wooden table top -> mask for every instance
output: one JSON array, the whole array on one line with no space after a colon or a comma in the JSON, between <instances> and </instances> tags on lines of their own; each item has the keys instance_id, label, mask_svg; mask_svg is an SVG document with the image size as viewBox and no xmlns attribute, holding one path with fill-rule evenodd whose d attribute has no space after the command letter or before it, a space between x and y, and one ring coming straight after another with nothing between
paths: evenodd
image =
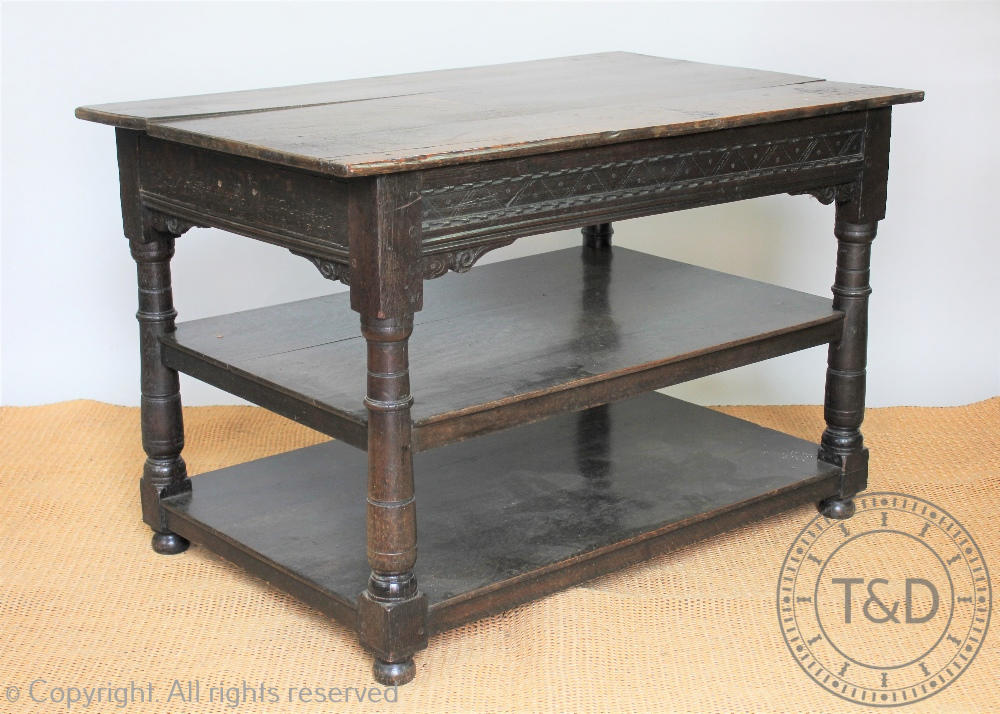
<instances>
[{"instance_id":1,"label":"wooden table top","mask_svg":"<svg viewBox=\"0 0 1000 714\"><path fill-rule=\"evenodd\" d=\"M615 52L526 62L265 89L80 107L75 112L79 118L147 132L151 136L341 177L378 174L591 147L921 101L921 91L842 83L794 75Z\"/></svg>"}]
</instances>

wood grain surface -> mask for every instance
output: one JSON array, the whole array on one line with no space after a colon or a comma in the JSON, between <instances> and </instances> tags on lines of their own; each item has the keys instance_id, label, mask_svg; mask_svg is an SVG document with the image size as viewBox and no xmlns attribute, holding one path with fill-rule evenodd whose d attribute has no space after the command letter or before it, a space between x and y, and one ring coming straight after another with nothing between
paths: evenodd
<instances>
[{"instance_id":1,"label":"wood grain surface","mask_svg":"<svg viewBox=\"0 0 1000 714\"><path fill-rule=\"evenodd\" d=\"M421 449L556 413L590 406L837 339L843 315L831 309L831 300L617 247L603 252L577 247L475 268L470 276L450 275L426 284L425 309L417 315L408 348L416 448ZM165 363L363 448L367 417L363 401L366 369L365 349L356 314L349 309L346 295L340 294L179 324L176 332L163 338Z\"/></svg>"},{"instance_id":2,"label":"wood grain surface","mask_svg":"<svg viewBox=\"0 0 1000 714\"><path fill-rule=\"evenodd\" d=\"M923 92L827 81L794 75L616 52L481 67L247 91L80 107L76 113L80 118L148 132L152 136L338 176L368 175L597 146L920 101Z\"/></svg>"},{"instance_id":3,"label":"wood grain surface","mask_svg":"<svg viewBox=\"0 0 1000 714\"><path fill-rule=\"evenodd\" d=\"M563 416L417 455L415 462L417 516L420 538L416 575L431 604L431 631L439 631L744 523L823 496L837 488L838 468L817 461L815 444L662 395L650 394L613 405ZM335 441L204 474L193 479L193 495L166 501L169 527L353 627L356 598L370 574L365 555L365 454Z\"/></svg>"}]
</instances>

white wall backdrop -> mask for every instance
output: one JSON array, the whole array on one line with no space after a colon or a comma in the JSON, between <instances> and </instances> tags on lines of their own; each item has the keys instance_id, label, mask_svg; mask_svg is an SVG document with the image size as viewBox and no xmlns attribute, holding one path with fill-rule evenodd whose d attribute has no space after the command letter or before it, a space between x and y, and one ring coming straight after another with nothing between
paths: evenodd
<instances>
[{"instance_id":1,"label":"white wall backdrop","mask_svg":"<svg viewBox=\"0 0 1000 714\"><path fill-rule=\"evenodd\" d=\"M124 404L138 403L138 367L134 267L121 234L113 130L72 118L79 104L232 90L616 50L926 90L926 102L895 109L888 210L874 247L869 404L950 405L987 398L1000 392L998 191L1000 91L1000 4L739 3L279 4L201 3L3 4L2 251L0 402L17 406L86 397ZM828 294L834 266L833 210L809 198L783 196L618 223L616 243L818 294ZM305 261L279 249L215 231L193 230L178 240L174 269L175 300L182 320L327 293L337 289ZM670 392L704 403L820 403L826 351L818 348L674 388ZM529 238L487 256L486 262L578 244L575 231ZM182 389L187 405L237 401L215 389L185 378Z\"/></svg>"}]
</instances>

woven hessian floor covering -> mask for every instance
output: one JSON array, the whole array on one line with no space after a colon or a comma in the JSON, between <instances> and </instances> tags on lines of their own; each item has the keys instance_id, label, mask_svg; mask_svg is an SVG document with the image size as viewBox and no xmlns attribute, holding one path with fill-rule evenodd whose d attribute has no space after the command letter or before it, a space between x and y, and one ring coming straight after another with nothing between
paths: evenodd
<instances>
[{"instance_id":1,"label":"woven hessian floor covering","mask_svg":"<svg viewBox=\"0 0 1000 714\"><path fill-rule=\"evenodd\" d=\"M865 707L839 699L813 683L795 663L778 626L775 589L785 553L814 512L808 505L433 638L428 649L416 655L417 679L398 690L395 703L288 703L287 688L370 686L370 659L350 631L197 546L173 558L154 555L139 515L137 481L144 456L139 445L139 411L86 400L0 411L0 712L38 711L275 712L384 711L454 712L859 711ZM872 457L870 490L904 492L937 503L968 529L985 555L995 594L1000 562L1000 397L963 407L871 409L864 426ZM323 436L255 407L205 407L185 409L188 469L195 474L319 442ZM901 707L903 711L1000 711L1000 626L995 621L977 657L958 679L930 699ZM725 407L727 413L815 441L823 424L820 407ZM131 695L127 705L56 701L70 688L121 686L153 687L154 704ZM209 687L243 687L275 686L282 696L278 703L209 701ZM165 701L175 681L200 685L199 702ZM909 558L912 551L870 553L872 573L881 561Z\"/></svg>"}]
</instances>

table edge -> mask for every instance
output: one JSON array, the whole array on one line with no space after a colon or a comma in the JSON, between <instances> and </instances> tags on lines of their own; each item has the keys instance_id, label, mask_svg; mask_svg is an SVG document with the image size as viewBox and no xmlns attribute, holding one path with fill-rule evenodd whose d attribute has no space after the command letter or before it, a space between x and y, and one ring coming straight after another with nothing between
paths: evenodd
<instances>
[{"instance_id":1,"label":"table edge","mask_svg":"<svg viewBox=\"0 0 1000 714\"><path fill-rule=\"evenodd\" d=\"M861 100L837 100L830 103L732 116L696 119L692 121L624 130L573 135L501 146L452 150L440 146L440 152L389 160L371 155L344 156L333 159L286 152L244 142L223 139L169 125L175 118L149 119L100 111L99 106L80 106L75 111L76 118L130 130L141 131L160 139L341 178L365 177L545 154L700 133L850 112L870 110L923 101L924 91L877 87L886 91L883 95Z\"/></svg>"}]
</instances>

